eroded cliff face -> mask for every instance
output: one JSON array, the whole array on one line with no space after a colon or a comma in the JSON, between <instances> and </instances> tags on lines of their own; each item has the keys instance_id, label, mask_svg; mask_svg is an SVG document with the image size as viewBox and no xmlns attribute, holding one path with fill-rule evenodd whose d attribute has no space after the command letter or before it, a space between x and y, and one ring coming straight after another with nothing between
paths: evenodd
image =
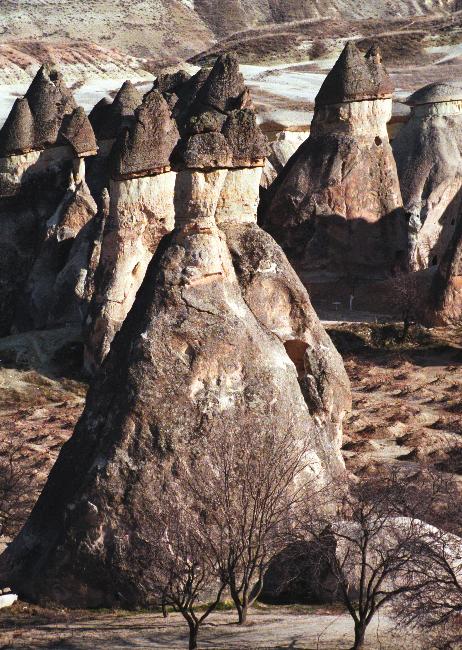
<instances>
[{"instance_id":1,"label":"eroded cliff face","mask_svg":"<svg viewBox=\"0 0 462 650\"><path fill-rule=\"evenodd\" d=\"M404 207L408 215L410 228L410 263L412 270L419 270L438 265L443 258L453 236L458 222L462 206L462 101L445 101L418 106L412 109L411 117L399 132L393 143L393 151L396 159Z\"/></svg>"},{"instance_id":2,"label":"eroded cliff face","mask_svg":"<svg viewBox=\"0 0 462 650\"><path fill-rule=\"evenodd\" d=\"M307 477L315 486L323 484L344 472L339 437L341 419L349 404L348 384L342 363L309 304L308 296L277 244L255 224L255 200L250 198L250 184L258 192L257 172L253 169L200 171L184 169L176 175L177 217L175 231L163 238L149 266L134 303L90 389L85 410L70 441L63 448L39 500L24 529L2 557L0 573L23 597L40 602L51 600L70 607L109 606L139 607L151 604L150 559L152 541L146 534L146 523L157 516L151 490L153 477L163 473L167 480L177 457L189 463L201 447L201 440L210 434L226 437L230 429L247 429L256 436L275 427L292 438L309 441ZM242 220L234 210L223 210L230 188L238 186L244 197Z\"/></svg>"}]
</instances>

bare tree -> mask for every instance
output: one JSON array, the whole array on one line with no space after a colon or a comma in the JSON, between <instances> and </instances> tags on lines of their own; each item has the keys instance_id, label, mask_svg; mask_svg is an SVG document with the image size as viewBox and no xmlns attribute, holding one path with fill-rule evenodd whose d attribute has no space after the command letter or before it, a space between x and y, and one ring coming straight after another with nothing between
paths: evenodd
<instances>
[{"instance_id":1,"label":"bare tree","mask_svg":"<svg viewBox=\"0 0 462 650\"><path fill-rule=\"evenodd\" d=\"M200 627L218 605L225 587L211 547L215 534L210 530L211 525L198 510L193 503L188 501L179 484L172 483L168 486L161 486L158 491L159 495L159 518L151 524L150 537L153 544L150 570L153 594L166 612L166 606L172 606L174 610L180 612L188 624L189 632L189 650L196 650Z\"/></svg>"},{"instance_id":2,"label":"bare tree","mask_svg":"<svg viewBox=\"0 0 462 650\"><path fill-rule=\"evenodd\" d=\"M422 298L422 289L419 283L418 276L414 273L406 273L400 272L391 280L390 287L390 303L399 315L403 322L403 330L402 339L404 342L407 338L411 324L417 320Z\"/></svg>"},{"instance_id":3,"label":"bare tree","mask_svg":"<svg viewBox=\"0 0 462 650\"><path fill-rule=\"evenodd\" d=\"M383 607L404 594L409 594L418 588L418 584L412 579L409 569L415 558L417 544L426 528L425 524L410 512L406 504L407 486L402 485L393 475L351 485L337 493L333 502L329 494L315 506L311 501L294 531L294 539L305 543L309 550L311 561L310 572L315 580L322 574L326 585L345 605L354 622L354 644L352 650L363 648L367 628L376 613ZM405 508L407 516L402 516Z\"/></svg>"},{"instance_id":4,"label":"bare tree","mask_svg":"<svg viewBox=\"0 0 462 650\"><path fill-rule=\"evenodd\" d=\"M306 442L295 440L284 432L257 433L250 428L246 430L230 431L226 438L213 438L206 442L188 478L189 487L200 508L207 513L207 519L213 524L210 530L219 531L219 536L209 541L224 582L228 583L229 591L237 610L239 624L246 624L249 609L261 593L264 577L272 558L283 549L287 542L287 532L292 513L302 498L304 481L302 475L307 468L309 455Z\"/></svg>"},{"instance_id":5,"label":"bare tree","mask_svg":"<svg viewBox=\"0 0 462 650\"><path fill-rule=\"evenodd\" d=\"M416 540L413 563L408 569L410 574L409 579L416 585L411 598L401 598L395 603L394 612L396 619L407 626L414 626L424 631L430 647L445 649L459 647L462 642L462 539L460 535L462 531L462 510L461 489L454 477L436 473L430 473L424 490L419 490L419 499L423 491L429 503L428 494L437 495L436 503L438 507L432 511L432 518L439 526L427 526L420 539Z\"/></svg>"}]
</instances>

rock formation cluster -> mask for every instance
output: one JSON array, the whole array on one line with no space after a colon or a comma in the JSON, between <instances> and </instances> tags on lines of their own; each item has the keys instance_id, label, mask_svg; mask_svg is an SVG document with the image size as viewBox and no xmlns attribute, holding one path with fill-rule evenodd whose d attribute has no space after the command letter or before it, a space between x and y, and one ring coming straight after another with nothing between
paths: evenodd
<instances>
[{"instance_id":1,"label":"rock formation cluster","mask_svg":"<svg viewBox=\"0 0 462 650\"><path fill-rule=\"evenodd\" d=\"M89 298L88 278L97 263L94 253L100 231L95 226L96 206L85 181L85 159L96 154L97 146L93 130L83 109L77 106L60 73L52 66L44 65L39 70L25 96L16 101L0 133L0 208L2 223L0 231L0 278L1 334L8 334L12 328L19 330L41 328L60 323L81 322L83 309Z\"/></svg>"},{"instance_id":2,"label":"rock formation cluster","mask_svg":"<svg viewBox=\"0 0 462 650\"><path fill-rule=\"evenodd\" d=\"M111 177L109 205L99 210L106 219L89 322L88 349L96 366L103 356L100 340L108 341L119 330L89 390L85 410L70 441L64 445L41 496L22 532L2 556L0 574L24 597L41 602L49 600L71 606L143 606L151 603L149 558L152 551L145 524L156 517L156 501L150 493L155 476L172 474L177 458L192 464L205 436L226 436L230 429L249 430L256 436L275 427L297 440L308 441L307 474L316 485L325 484L345 471L340 451L343 416L350 406L349 384L342 361L315 314L306 291L278 244L256 224L260 179L267 147L234 57L221 57L212 69L192 77L161 78L136 109L134 122L118 136L109 159Z\"/></svg>"},{"instance_id":3,"label":"rock formation cluster","mask_svg":"<svg viewBox=\"0 0 462 650\"><path fill-rule=\"evenodd\" d=\"M425 86L410 96L406 102L411 108L410 118L393 141L393 149L397 164L404 207L408 215L410 243L410 267L415 271L438 265L443 258L455 231L462 205L462 83L439 82Z\"/></svg>"},{"instance_id":4,"label":"rock formation cluster","mask_svg":"<svg viewBox=\"0 0 462 650\"><path fill-rule=\"evenodd\" d=\"M260 222L279 242L302 277L309 280L330 277L381 278L406 265L407 253L407 225L403 209L396 167L388 138L386 125L391 116L393 85L383 65L379 50L373 46L365 55L350 41L326 78L316 98L315 111L309 138L292 157L268 190L269 194Z\"/></svg>"}]
</instances>

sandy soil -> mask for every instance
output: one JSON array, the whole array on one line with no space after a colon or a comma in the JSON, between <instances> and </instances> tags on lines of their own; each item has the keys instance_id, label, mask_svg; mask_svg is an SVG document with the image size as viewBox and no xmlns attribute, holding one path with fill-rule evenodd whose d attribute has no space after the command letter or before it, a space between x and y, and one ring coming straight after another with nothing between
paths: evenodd
<instances>
[{"instance_id":1,"label":"sandy soil","mask_svg":"<svg viewBox=\"0 0 462 650\"><path fill-rule=\"evenodd\" d=\"M55 623L46 619L54 614L48 610L45 617L41 614L28 613L32 608L19 603L7 613L0 612L0 635L5 648L59 648L65 650L89 650L98 649L123 650L127 648L170 650L187 648L187 627L179 614L171 614L166 621L158 614L100 613L74 613L64 612L54 615ZM243 628L235 625L235 612L217 612L211 615L200 634L200 647L209 650L303 649L308 650L338 650L350 648L353 639L351 618L344 612L300 607L295 611L291 608L259 608L251 612L249 624ZM396 631L393 622L386 616L382 615L371 623L367 638L366 649L371 650L394 650L405 647L399 643L403 633ZM407 634L406 650L416 650L424 647L414 635Z\"/></svg>"}]
</instances>

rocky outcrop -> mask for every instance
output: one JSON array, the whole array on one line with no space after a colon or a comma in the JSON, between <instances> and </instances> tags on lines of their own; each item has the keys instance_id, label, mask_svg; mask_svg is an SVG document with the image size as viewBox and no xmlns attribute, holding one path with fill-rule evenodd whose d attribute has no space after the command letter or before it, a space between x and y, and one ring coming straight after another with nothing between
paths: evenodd
<instances>
[{"instance_id":1,"label":"rocky outcrop","mask_svg":"<svg viewBox=\"0 0 462 650\"><path fill-rule=\"evenodd\" d=\"M22 154L27 153L33 150L35 145L34 118L30 109L27 98L17 98L12 109L0 132L0 157L9 156L13 154Z\"/></svg>"},{"instance_id":2,"label":"rocky outcrop","mask_svg":"<svg viewBox=\"0 0 462 650\"><path fill-rule=\"evenodd\" d=\"M89 120L98 143L98 155L93 157L89 162L87 172L87 181L93 195L99 196L105 187L109 187L110 179L110 155L116 139L126 128L130 128L133 124L135 119L135 110L141 104L143 97L131 81L127 80L121 87L112 102L106 97L100 100L89 114Z\"/></svg>"},{"instance_id":3,"label":"rocky outcrop","mask_svg":"<svg viewBox=\"0 0 462 650\"><path fill-rule=\"evenodd\" d=\"M348 43L336 64L325 80L316 99L315 112L309 137L292 157L269 189L261 219L263 225L281 244L299 273L313 281L325 278L352 277L367 279L384 277L397 267L405 265L407 253L407 229L395 164L389 142L386 125L392 110L392 86L377 49L372 47L364 56L353 43Z\"/></svg>"},{"instance_id":4,"label":"rocky outcrop","mask_svg":"<svg viewBox=\"0 0 462 650\"><path fill-rule=\"evenodd\" d=\"M410 265L413 270L421 270L438 264L443 258L456 229L462 206L462 85L458 83L443 82L430 84L412 94L406 102L411 108L410 119L400 130L393 142L393 150L396 160L404 206L409 218L410 238Z\"/></svg>"},{"instance_id":5,"label":"rocky outcrop","mask_svg":"<svg viewBox=\"0 0 462 650\"><path fill-rule=\"evenodd\" d=\"M161 94L157 90L153 90L143 98L143 103L135 110L135 119L132 129L124 131L117 141L112 157L112 175L114 179L121 180L138 176L146 176L165 172L170 170L170 158L179 138L179 134L175 121L171 118L170 109Z\"/></svg>"},{"instance_id":6,"label":"rocky outcrop","mask_svg":"<svg viewBox=\"0 0 462 650\"><path fill-rule=\"evenodd\" d=\"M123 84L111 103L106 97L99 101L89 114L89 120L92 126L98 142L108 140L114 141L120 132L126 127L130 127L133 122L136 108L142 103L142 95L128 79Z\"/></svg>"},{"instance_id":7,"label":"rocky outcrop","mask_svg":"<svg viewBox=\"0 0 462 650\"><path fill-rule=\"evenodd\" d=\"M41 329L61 323L66 323L65 314L73 310L72 323L77 324L84 322L77 306L74 310L70 306L74 297L79 303L84 291L77 286L81 281L77 276L73 287L69 277L69 262L74 268L76 263L75 247L81 248L81 239L87 240L87 227L96 215L96 205L83 179L79 180L72 177L69 187L56 211L47 222L42 242L24 288L19 298L15 323L15 329L22 331L33 329ZM77 256L81 263L80 271L73 274L83 278L86 274L89 254ZM68 295L62 290L64 277L68 278L64 283L68 290Z\"/></svg>"},{"instance_id":8,"label":"rocky outcrop","mask_svg":"<svg viewBox=\"0 0 462 650\"><path fill-rule=\"evenodd\" d=\"M78 106L71 115L66 115L62 122L58 136L58 142L64 143L70 145L74 152L76 157L83 157L96 155L98 149L95 135L89 120L83 108Z\"/></svg>"},{"instance_id":9,"label":"rocky outcrop","mask_svg":"<svg viewBox=\"0 0 462 650\"><path fill-rule=\"evenodd\" d=\"M300 132L284 131L280 131L277 135L275 140L270 143L268 156L265 162L261 182L261 186L263 190L268 189L288 162L292 156L303 143L309 134L305 131Z\"/></svg>"},{"instance_id":10,"label":"rocky outcrop","mask_svg":"<svg viewBox=\"0 0 462 650\"><path fill-rule=\"evenodd\" d=\"M205 438L215 435L226 439L230 430L245 430L256 436L275 429L294 439L309 441L306 473L315 486L339 478L344 470L339 439L342 417L349 404L348 381L340 359L309 304L308 296L277 244L255 224L260 168L211 170L181 169L175 177L175 231L163 238L151 262L133 306L89 390L85 411L70 441L63 448L39 500L23 530L1 558L0 575L23 597L37 602L54 601L70 607L109 606L139 607L152 604L150 577L153 540L146 533L146 525L158 516L152 490L153 478L162 475L167 482L175 471L175 459L191 465Z\"/></svg>"}]
</instances>

